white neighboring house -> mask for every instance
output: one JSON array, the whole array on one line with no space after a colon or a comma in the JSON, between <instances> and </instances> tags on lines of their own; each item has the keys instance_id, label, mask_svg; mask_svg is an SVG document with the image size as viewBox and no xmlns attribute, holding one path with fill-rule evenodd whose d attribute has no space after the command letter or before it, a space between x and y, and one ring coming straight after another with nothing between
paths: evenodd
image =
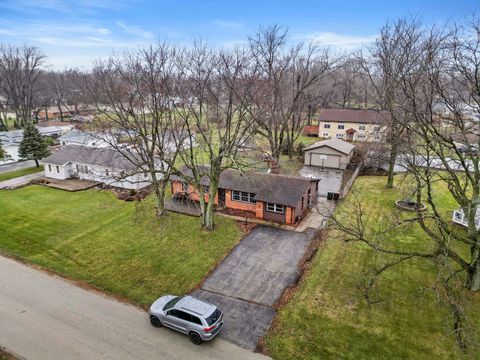
<instances>
[{"instance_id":1,"label":"white neighboring house","mask_svg":"<svg viewBox=\"0 0 480 360\"><path fill-rule=\"evenodd\" d=\"M105 148L110 147L109 143L101 134L93 132L84 131L73 129L59 137L59 141L61 146L75 145L93 147L101 148Z\"/></svg>"},{"instance_id":2,"label":"white neighboring house","mask_svg":"<svg viewBox=\"0 0 480 360\"><path fill-rule=\"evenodd\" d=\"M0 132L0 138L2 141L2 147L6 152L8 156L8 160L4 161L0 161L0 165L19 161L21 160L18 153L20 144L23 139L23 130L10 130L12 131ZM62 125L60 126L36 126L42 136L54 137L59 136L63 134L72 129L73 129L73 125Z\"/></svg>"},{"instance_id":3,"label":"white neighboring house","mask_svg":"<svg viewBox=\"0 0 480 360\"><path fill-rule=\"evenodd\" d=\"M453 214L452 221L457 224L464 226L468 226L468 221L466 217L463 209L457 209L459 210L455 210ZM477 208L475 218L475 226L477 230L480 230L480 212L478 206Z\"/></svg>"},{"instance_id":4,"label":"white neighboring house","mask_svg":"<svg viewBox=\"0 0 480 360\"><path fill-rule=\"evenodd\" d=\"M99 148L83 146L68 145L62 147L57 151L46 158L42 160L45 170L45 177L63 180L71 178L77 178L87 180L97 181L111 186L128 189L141 189L151 184L150 177L147 173L142 172L135 165L116 150L112 148Z\"/></svg>"}]
</instances>

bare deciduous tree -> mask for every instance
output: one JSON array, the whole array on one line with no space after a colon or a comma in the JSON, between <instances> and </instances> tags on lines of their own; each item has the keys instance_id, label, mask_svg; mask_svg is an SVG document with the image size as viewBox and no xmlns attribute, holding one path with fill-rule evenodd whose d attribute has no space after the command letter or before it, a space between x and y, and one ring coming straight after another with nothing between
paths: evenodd
<instances>
[{"instance_id":1,"label":"bare deciduous tree","mask_svg":"<svg viewBox=\"0 0 480 360\"><path fill-rule=\"evenodd\" d=\"M103 134L102 139L107 142L133 164L138 172L142 172L148 175L156 197L156 211L159 216L165 214L164 198L167 184L173 171L173 167L180 149L174 144L179 135L173 135L176 131L175 124L172 120L172 111L170 89L170 81L173 75L175 61L175 49L165 44L158 44L143 50L112 55L109 60L97 63L93 70L91 75L87 75L87 81L88 97L95 103L97 110L97 117L94 129Z\"/></svg>"},{"instance_id":2,"label":"bare deciduous tree","mask_svg":"<svg viewBox=\"0 0 480 360\"><path fill-rule=\"evenodd\" d=\"M16 116L15 125L18 128L25 126L31 119L32 110L34 109L39 91L39 81L44 65L45 56L36 47L26 46L18 47L10 45L0 45L0 79L1 92L7 97L7 102Z\"/></svg>"},{"instance_id":3,"label":"bare deciduous tree","mask_svg":"<svg viewBox=\"0 0 480 360\"><path fill-rule=\"evenodd\" d=\"M195 44L192 49L184 51L178 63L177 77L174 82L177 86L174 92L180 100L175 103L176 116L182 124L182 128L188 134L187 139L196 138L196 144L191 144L180 156L182 163L189 171L186 180L193 183L198 191L202 222L203 227L210 230L214 228L214 218L213 214L220 176L223 170L233 167L240 168L244 166L239 152L248 137L254 122L256 110L252 105L252 99L255 83L258 79L257 71L248 51L240 48L230 51L216 52L201 44ZM205 187L205 179L209 183Z\"/></svg>"}]
</instances>

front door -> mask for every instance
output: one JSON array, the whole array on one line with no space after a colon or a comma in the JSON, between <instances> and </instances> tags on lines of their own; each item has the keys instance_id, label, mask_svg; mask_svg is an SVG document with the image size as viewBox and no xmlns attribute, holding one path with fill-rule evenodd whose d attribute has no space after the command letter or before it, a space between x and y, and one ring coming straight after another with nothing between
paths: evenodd
<instances>
[{"instance_id":1,"label":"front door","mask_svg":"<svg viewBox=\"0 0 480 360\"><path fill-rule=\"evenodd\" d=\"M226 195L225 190L220 188L218 191L218 205L222 207L225 206Z\"/></svg>"}]
</instances>

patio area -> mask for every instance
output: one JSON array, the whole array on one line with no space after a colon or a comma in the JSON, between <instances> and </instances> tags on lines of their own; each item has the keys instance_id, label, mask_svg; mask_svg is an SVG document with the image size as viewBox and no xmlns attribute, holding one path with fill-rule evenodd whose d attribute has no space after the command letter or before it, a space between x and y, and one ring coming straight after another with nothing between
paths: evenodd
<instances>
[{"instance_id":1,"label":"patio area","mask_svg":"<svg viewBox=\"0 0 480 360\"><path fill-rule=\"evenodd\" d=\"M200 216L201 214L200 209L198 204L192 201L184 200L178 200L170 198L171 199L165 199L165 208L169 211L185 214L193 216Z\"/></svg>"},{"instance_id":2,"label":"patio area","mask_svg":"<svg viewBox=\"0 0 480 360\"><path fill-rule=\"evenodd\" d=\"M34 181L35 184L41 185L57 189L64 190L72 192L85 190L96 186L100 184L100 182L92 181L88 180L74 179L68 179L62 180L43 177Z\"/></svg>"}]
</instances>

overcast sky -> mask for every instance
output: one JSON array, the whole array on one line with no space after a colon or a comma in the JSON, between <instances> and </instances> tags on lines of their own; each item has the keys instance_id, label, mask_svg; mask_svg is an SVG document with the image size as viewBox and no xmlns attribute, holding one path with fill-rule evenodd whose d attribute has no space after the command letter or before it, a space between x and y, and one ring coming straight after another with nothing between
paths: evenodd
<instances>
[{"instance_id":1,"label":"overcast sky","mask_svg":"<svg viewBox=\"0 0 480 360\"><path fill-rule=\"evenodd\" d=\"M201 39L217 46L229 47L242 42L262 25L279 24L289 28L290 40L314 40L323 45L341 49L351 50L373 40L383 24L400 17L414 16L426 23L440 23L454 19L465 19L480 9L480 0L406 0L362 1L320 0L314 1L254 0L197 1L111 0L0 0L0 43L29 44L37 46L48 56L48 63L59 70L68 67L88 67L94 59L106 56L115 50L142 46L158 40L186 45L194 39Z\"/></svg>"}]
</instances>

